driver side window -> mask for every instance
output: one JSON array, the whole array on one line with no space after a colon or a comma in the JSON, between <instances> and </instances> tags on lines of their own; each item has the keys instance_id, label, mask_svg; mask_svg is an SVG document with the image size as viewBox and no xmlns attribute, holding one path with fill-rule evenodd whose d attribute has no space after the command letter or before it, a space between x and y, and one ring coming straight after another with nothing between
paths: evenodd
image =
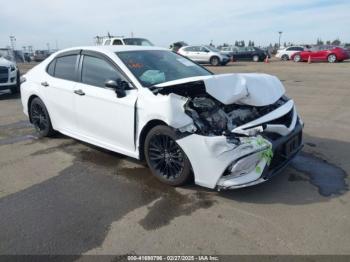
<instances>
[{"instance_id":1,"label":"driver side window","mask_svg":"<svg viewBox=\"0 0 350 262\"><path fill-rule=\"evenodd\" d=\"M116 68L106 61L100 58L95 57L87 55L84 55L82 65L81 79L82 83L89 85L100 87L105 87L105 82L108 80L117 80L118 78L123 79L121 75L116 69Z\"/></svg>"}]
</instances>

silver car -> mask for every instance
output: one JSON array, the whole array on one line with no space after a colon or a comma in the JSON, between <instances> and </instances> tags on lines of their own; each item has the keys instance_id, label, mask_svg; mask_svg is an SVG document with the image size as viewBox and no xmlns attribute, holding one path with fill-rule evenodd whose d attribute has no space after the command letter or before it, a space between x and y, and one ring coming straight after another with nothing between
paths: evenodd
<instances>
[{"instance_id":1,"label":"silver car","mask_svg":"<svg viewBox=\"0 0 350 262\"><path fill-rule=\"evenodd\" d=\"M219 52L221 51L211 46L197 45L199 46L187 46L183 47L178 50L178 53L198 63L206 63L210 64L214 66L222 65L226 65L230 60L230 56L226 55Z\"/></svg>"}]
</instances>

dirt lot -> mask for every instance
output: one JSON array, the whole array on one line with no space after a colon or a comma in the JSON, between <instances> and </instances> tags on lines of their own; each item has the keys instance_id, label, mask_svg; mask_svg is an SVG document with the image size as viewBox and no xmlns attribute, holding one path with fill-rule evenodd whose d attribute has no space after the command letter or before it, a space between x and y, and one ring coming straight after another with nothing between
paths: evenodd
<instances>
[{"instance_id":1,"label":"dirt lot","mask_svg":"<svg viewBox=\"0 0 350 262\"><path fill-rule=\"evenodd\" d=\"M3 92L0 100L0 254L148 254L350 254L350 195L348 191L350 164L350 63L330 64L299 64L275 61L268 64L260 63L233 63L225 67L209 68L217 73L240 72L262 72L277 75L286 87L288 95L294 99L305 123L305 146L303 151L284 172L267 183L249 188L232 191L217 192L192 185L181 188L170 188L156 181L145 167L136 161L80 142L60 135L52 139L37 139L21 108L20 98Z\"/></svg>"}]
</instances>

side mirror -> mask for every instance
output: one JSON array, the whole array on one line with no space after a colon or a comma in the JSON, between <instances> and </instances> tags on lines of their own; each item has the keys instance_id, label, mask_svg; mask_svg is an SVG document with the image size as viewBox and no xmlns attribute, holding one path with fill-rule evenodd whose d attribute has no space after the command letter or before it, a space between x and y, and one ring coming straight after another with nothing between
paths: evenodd
<instances>
[{"instance_id":1,"label":"side mirror","mask_svg":"<svg viewBox=\"0 0 350 262\"><path fill-rule=\"evenodd\" d=\"M115 92L118 98L121 98L126 96L126 94L125 90L128 86L128 83L124 81L120 80L122 79L117 79L116 81L114 80L108 80L105 82L105 86L110 88L114 89Z\"/></svg>"}]
</instances>

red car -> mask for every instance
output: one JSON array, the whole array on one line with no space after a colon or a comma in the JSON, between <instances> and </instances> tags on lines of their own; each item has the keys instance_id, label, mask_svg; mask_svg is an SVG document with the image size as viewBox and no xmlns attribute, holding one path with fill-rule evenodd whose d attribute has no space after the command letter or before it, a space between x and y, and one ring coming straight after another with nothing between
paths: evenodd
<instances>
[{"instance_id":1,"label":"red car","mask_svg":"<svg viewBox=\"0 0 350 262\"><path fill-rule=\"evenodd\" d=\"M327 45L329 46L316 46L309 49L308 50L295 53L291 56L291 60L292 59L296 62L308 61L309 59L312 61L328 61L329 63L340 62L342 61L350 58L349 52L344 49L340 47L335 46L331 46Z\"/></svg>"}]
</instances>

